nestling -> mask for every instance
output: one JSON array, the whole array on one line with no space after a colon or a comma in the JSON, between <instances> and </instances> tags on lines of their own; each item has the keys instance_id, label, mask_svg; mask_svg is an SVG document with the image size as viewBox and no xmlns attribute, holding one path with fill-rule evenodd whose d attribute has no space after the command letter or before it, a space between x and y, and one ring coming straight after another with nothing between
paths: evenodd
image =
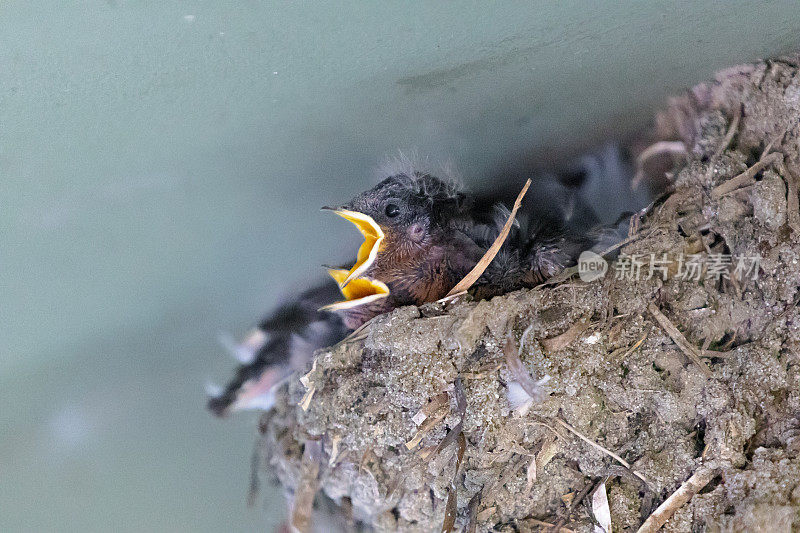
<instances>
[{"instance_id":1,"label":"nestling","mask_svg":"<svg viewBox=\"0 0 800 533\"><path fill-rule=\"evenodd\" d=\"M373 317L401 306L422 304L440 299L471 270L494 241L508 217L508 209L501 205L485 208L461 191L455 180L436 176L416 169L405 159L373 188L358 195L342 206L328 209L354 224L365 237L352 267L328 270L335 284L329 282L305 293L295 302L283 306L271 317L265 320L247 344L250 356L244 360L235 378L222 393L210 398L209 409L221 416L231 410L251 407L264 408L270 405L272 388L292 372L304 368L314 350L334 343ZM470 291L476 298L485 298L520 288L535 286L572 263L581 251L591 246L594 240L585 235L574 235L565 230L564 220L538 217L528 212L519 217L498 255ZM334 296L337 287L343 298L336 302ZM324 303L317 310L311 303Z\"/></svg>"}]
</instances>

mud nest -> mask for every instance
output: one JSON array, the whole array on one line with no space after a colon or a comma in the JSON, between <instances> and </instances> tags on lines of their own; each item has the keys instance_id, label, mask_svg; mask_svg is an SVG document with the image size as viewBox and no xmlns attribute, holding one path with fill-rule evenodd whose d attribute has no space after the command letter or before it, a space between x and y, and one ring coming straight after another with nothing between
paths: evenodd
<instances>
[{"instance_id":1,"label":"mud nest","mask_svg":"<svg viewBox=\"0 0 800 533\"><path fill-rule=\"evenodd\" d=\"M663 526L666 531L717 530L800 530L800 219L797 178L800 173L800 79L796 57L730 69L676 99L658 117L656 138L674 154L677 141L686 151L672 178L672 191L634 221L626 244L603 278L586 283L568 273L537 289L514 292L488 301L464 301L403 308L374 320L365 330L337 346L317 353L310 373L280 390L276 408L262 417L258 462L281 482L294 503L293 521L301 529L308 527L311 504L336 511L338 527L386 531L436 531L455 528L477 531L535 531L556 526L575 531L592 531L608 510L615 531L633 530ZM535 380L547 377L544 398L512 403L525 376ZM680 278L679 259L691 257L703 264L697 276ZM733 273L739 258L760 258L754 271ZM632 257L642 262L639 278L619 265ZM718 257L731 257L727 276L713 273ZM326 517L322 530L330 530L335 522Z\"/></svg>"}]
</instances>

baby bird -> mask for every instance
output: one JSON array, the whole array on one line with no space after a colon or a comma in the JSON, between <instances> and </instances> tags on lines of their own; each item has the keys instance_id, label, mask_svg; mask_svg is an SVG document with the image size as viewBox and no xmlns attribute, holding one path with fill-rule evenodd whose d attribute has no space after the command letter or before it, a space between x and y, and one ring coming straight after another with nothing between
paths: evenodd
<instances>
[{"instance_id":1,"label":"baby bird","mask_svg":"<svg viewBox=\"0 0 800 533\"><path fill-rule=\"evenodd\" d=\"M474 267L494 241L509 215L508 209L499 204L487 210L476 206L472 199L459 190L455 182L419 172L391 175L371 189L360 194L341 207L329 209L356 225L365 238L355 263L349 270L334 269L329 272L342 288L346 300L325 307L340 314L348 328L355 328L376 315L404 305L417 305L441 299ZM561 219L535 219L530 213L522 213L498 255L473 287L472 292L479 299L521 288L535 286L570 264L581 251L591 244L589 238L569 234ZM359 283L358 290L347 290L350 283Z\"/></svg>"},{"instance_id":2,"label":"baby bird","mask_svg":"<svg viewBox=\"0 0 800 533\"><path fill-rule=\"evenodd\" d=\"M348 271L333 270L329 272L340 285L347 300L326 307L340 314L349 328L355 328L376 315L404 305L415 305L440 299L475 265L485 250L466 234L471 225L466 196L458 190L454 184L430 175L418 173L390 175L373 188L358 195L348 203L338 208L327 208L355 224L366 239L359 250L356 263ZM349 284L360 282L366 292L381 297L355 306L351 303L365 297L361 290L354 294L348 292Z\"/></svg>"},{"instance_id":3,"label":"baby bird","mask_svg":"<svg viewBox=\"0 0 800 533\"><path fill-rule=\"evenodd\" d=\"M235 351L248 353L230 384L221 393L209 399L209 410L220 416L240 408L269 408L274 388L295 371L305 368L315 350L335 343L373 317L404 305L418 305L443 298L476 264L495 240L510 213L502 204L486 208L486 202L476 201L460 190L455 180L438 177L406 165L389 175L374 187L356 196L346 204L328 209L353 223L365 237L352 267L328 270L334 281L306 292L296 301L280 307ZM486 298L524 287L533 287L573 263L580 252L592 246L597 238L568 232L564 219L521 212L501 250L470 291L477 298ZM343 297L336 302L337 291Z\"/></svg>"},{"instance_id":4,"label":"baby bird","mask_svg":"<svg viewBox=\"0 0 800 533\"><path fill-rule=\"evenodd\" d=\"M340 293L338 287L331 279L304 292L296 300L284 303L258 324L241 344L229 347L235 358L241 363L232 379L222 390L210 393L207 408L217 416L224 416L231 411L250 409L270 410L274 401L274 390L294 372L303 370L316 349L334 344L344 338L348 331L338 314L318 309L337 298Z\"/></svg>"}]
</instances>

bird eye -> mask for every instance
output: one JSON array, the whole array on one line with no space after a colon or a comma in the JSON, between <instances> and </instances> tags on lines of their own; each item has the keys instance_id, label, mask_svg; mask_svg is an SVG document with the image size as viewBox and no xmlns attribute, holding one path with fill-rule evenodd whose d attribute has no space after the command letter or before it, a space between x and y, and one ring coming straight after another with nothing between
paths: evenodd
<instances>
[{"instance_id":1,"label":"bird eye","mask_svg":"<svg viewBox=\"0 0 800 533\"><path fill-rule=\"evenodd\" d=\"M393 218L400 214L400 208L395 204L391 204L391 203L386 206L385 211L386 216Z\"/></svg>"}]
</instances>

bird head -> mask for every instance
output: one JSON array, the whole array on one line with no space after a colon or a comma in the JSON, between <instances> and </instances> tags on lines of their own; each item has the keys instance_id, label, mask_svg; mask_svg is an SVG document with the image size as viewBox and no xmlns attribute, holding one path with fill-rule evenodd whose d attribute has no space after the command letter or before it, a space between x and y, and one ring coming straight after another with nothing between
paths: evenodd
<instances>
[{"instance_id":1,"label":"bird head","mask_svg":"<svg viewBox=\"0 0 800 533\"><path fill-rule=\"evenodd\" d=\"M379 256L384 252L401 253L423 248L431 242L436 232L446 227L449 222L463 212L465 196L452 181L440 179L425 173L413 172L394 175L386 178L373 188L359 194L346 204L337 208L327 208L354 224L364 237L364 242L359 248L355 264L340 283L341 287L366 274Z\"/></svg>"}]
</instances>

